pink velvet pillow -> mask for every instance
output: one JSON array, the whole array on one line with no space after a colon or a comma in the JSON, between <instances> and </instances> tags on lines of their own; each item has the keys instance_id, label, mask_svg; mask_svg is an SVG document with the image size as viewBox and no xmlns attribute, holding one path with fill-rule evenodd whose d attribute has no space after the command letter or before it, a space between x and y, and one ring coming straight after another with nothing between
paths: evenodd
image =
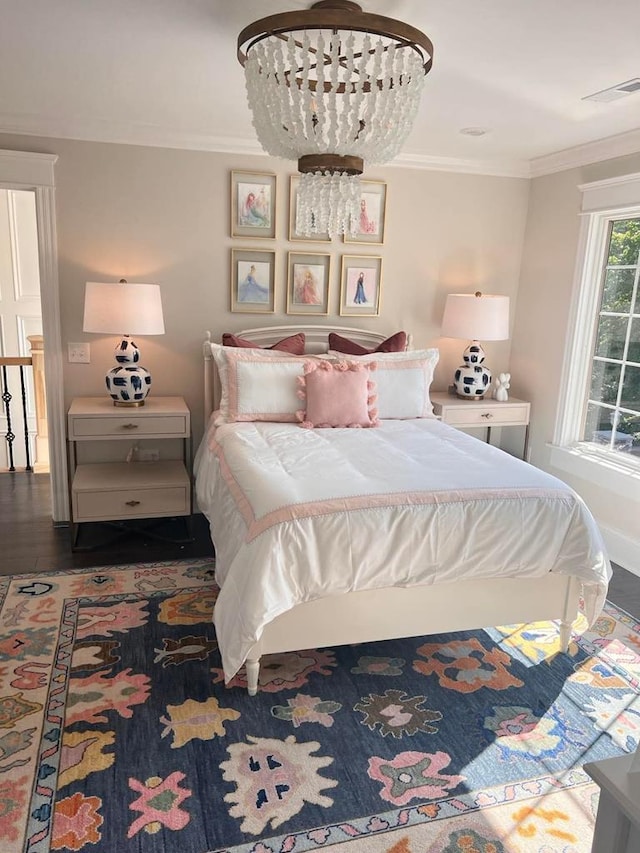
<instances>
[{"instance_id":1,"label":"pink velvet pillow","mask_svg":"<svg viewBox=\"0 0 640 853\"><path fill-rule=\"evenodd\" d=\"M334 363L322 360L305 362L302 376L296 378L300 387L298 394L306 403L306 409L297 412L298 419L304 428L347 427L378 427L377 409L373 408L376 400L375 382L369 378L371 371L376 369L375 362L364 363L344 362Z\"/></svg>"},{"instance_id":2,"label":"pink velvet pillow","mask_svg":"<svg viewBox=\"0 0 640 853\"><path fill-rule=\"evenodd\" d=\"M367 349L356 343L335 333L329 333L328 341L329 349L345 354L357 356L362 355L367 355L372 353L399 352L406 350L407 336L404 331L399 331L385 340L373 349Z\"/></svg>"},{"instance_id":3,"label":"pink velvet pillow","mask_svg":"<svg viewBox=\"0 0 640 853\"><path fill-rule=\"evenodd\" d=\"M298 333L289 337L282 339L270 347L265 347L262 349L267 349L281 351L293 355L303 355L305 346L305 337L304 333ZM222 342L224 346L243 348L260 348L254 342L237 336L231 333L224 333L222 337Z\"/></svg>"}]
</instances>

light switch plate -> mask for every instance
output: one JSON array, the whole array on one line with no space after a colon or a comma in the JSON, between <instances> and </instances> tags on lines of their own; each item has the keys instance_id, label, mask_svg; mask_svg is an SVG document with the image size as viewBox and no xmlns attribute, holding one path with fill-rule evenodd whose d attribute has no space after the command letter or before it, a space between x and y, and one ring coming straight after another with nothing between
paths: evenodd
<instances>
[{"instance_id":1,"label":"light switch plate","mask_svg":"<svg viewBox=\"0 0 640 853\"><path fill-rule=\"evenodd\" d=\"M82 342L80 343L68 343L68 361L71 363L90 363L90 344L86 342Z\"/></svg>"}]
</instances>

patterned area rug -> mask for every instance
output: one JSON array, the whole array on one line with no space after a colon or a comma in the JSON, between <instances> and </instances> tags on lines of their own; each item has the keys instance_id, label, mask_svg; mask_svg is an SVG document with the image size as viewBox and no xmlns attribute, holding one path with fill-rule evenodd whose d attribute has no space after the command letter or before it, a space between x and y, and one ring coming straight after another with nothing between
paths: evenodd
<instances>
[{"instance_id":1,"label":"patterned area rug","mask_svg":"<svg viewBox=\"0 0 640 853\"><path fill-rule=\"evenodd\" d=\"M556 631L551 624L518 626L277 655L263 660L261 692L248 698L241 675L225 688L211 615L216 595L211 562L191 561L0 578L0 847L1 853L63 851L94 853L208 853L289 853L313 850L362 853L589 853L598 791L581 768L584 763L634 750L640 733L640 624L610 604L592 630L572 642L569 655L558 654Z\"/></svg>"}]
</instances>

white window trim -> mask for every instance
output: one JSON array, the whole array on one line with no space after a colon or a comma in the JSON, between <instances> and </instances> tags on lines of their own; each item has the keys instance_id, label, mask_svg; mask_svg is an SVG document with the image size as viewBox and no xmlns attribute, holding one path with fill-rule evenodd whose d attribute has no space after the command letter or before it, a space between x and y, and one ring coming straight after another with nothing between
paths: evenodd
<instances>
[{"instance_id":1,"label":"white window trim","mask_svg":"<svg viewBox=\"0 0 640 853\"><path fill-rule=\"evenodd\" d=\"M574 445L562 446L551 446L549 460L552 466L574 476L586 480L604 490L612 491L620 497L636 502L640 493L640 466L625 465L619 457L624 455L613 451L596 449L592 443L578 443Z\"/></svg>"},{"instance_id":2,"label":"white window trim","mask_svg":"<svg viewBox=\"0 0 640 853\"><path fill-rule=\"evenodd\" d=\"M565 393L559 404L550 455L552 465L626 497L637 500L640 486L640 467L636 461L625 459L623 454L581 440L582 417L588 391L587 386L591 360L584 357L584 353L591 353L597 328L601 264L610 218L640 217L640 173L630 175L581 185L579 189L583 192L581 216L582 220L578 243L576 266L573 284L566 346L561 376L561 387Z\"/></svg>"}]
</instances>

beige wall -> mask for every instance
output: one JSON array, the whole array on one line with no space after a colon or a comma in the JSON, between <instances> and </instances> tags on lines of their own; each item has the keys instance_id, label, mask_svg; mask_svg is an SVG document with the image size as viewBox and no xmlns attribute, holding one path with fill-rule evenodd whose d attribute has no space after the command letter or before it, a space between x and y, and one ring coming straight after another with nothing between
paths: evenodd
<instances>
[{"instance_id":1,"label":"beige wall","mask_svg":"<svg viewBox=\"0 0 640 853\"><path fill-rule=\"evenodd\" d=\"M442 357L434 387L445 387L460 357L465 342L438 339L445 297L449 291L481 289L511 296L515 307L527 206L529 181L393 168L371 170L367 177L387 181L387 227L384 247L361 245L289 243L288 238L288 176L295 173L292 163L260 157L0 135L0 148L59 154L55 172L63 344L86 340L91 342L91 365L65 364L65 398L102 393L104 371L112 364L113 339L82 333L84 283L88 280L111 281L124 278L161 284L167 334L142 340L143 363L153 372L155 394L183 394L193 412L195 440L202 432L202 376L201 343L208 328L218 340L223 331L281 322L295 327L301 318L286 315L286 251L330 251L333 258L329 322L371 327L390 334L402 327L414 335L414 346L441 344ZM231 169L277 172L277 240L230 239L229 187ZM277 280L276 315L232 314L229 310L231 247L251 246L276 249ZM383 255L382 316L365 320L338 317L340 257L344 254ZM510 341L486 345L490 365L497 371L509 369Z\"/></svg>"},{"instance_id":2,"label":"beige wall","mask_svg":"<svg viewBox=\"0 0 640 853\"><path fill-rule=\"evenodd\" d=\"M155 394L183 394L192 410L196 442L202 433L202 380L201 341L208 328L217 339L223 331L277 322L296 326L300 318L286 315L286 251L330 251L333 258L329 322L359 325L354 319L338 317L340 257L344 254L381 254L383 263L382 315L359 323L390 334L402 327L414 335L414 346L440 345L442 355L433 387L445 388L460 357L464 342L438 338L446 293L478 289L512 296L512 341L487 344L488 363L495 371L512 370L512 394L532 401L531 462L549 470L547 443L551 441L557 409L579 227L580 183L640 170L640 155L542 177L532 181L397 168L372 169L367 177L387 181L387 227L384 247L288 242L288 182L294 165L270 158L0 135L0 148L57 154L56 195L63 343L90 340L92 351L91 365L64 365L65 398L102 393L104 371L112 362L113 339L82 333L84 282L90 280L152 281L161 284L167 334L143 340L143 361L153 373ZM277 239L271 242L230 238L229 187L232 168L278 173ZM254 316L229 312L230 248L248 246L275 248L278 268L276 314ZM556 471L585 497L601 524L636 538L639 503L620 500ZM515 453L519 451L520 435L513 436Z\"/></svg>"},{"instance_id":3,"label":"beige wall","mask_svg":"<svg viewBox=\"0 0 640 853\"><path fill-rule=\"evenodd\" d=\"M580 228L581 184L640 171L640 154L540 177L532 181L517 308L514 324L511 354L511 366L515 382L532 404L531 462L570 483L587 502L604 532L612 556L640 573L640 488L637 501L616 494L559 470L554 470L550 462L549 444L553 438L557 410L563 390L560 386Z\"/></svg>"}]
</instances>

